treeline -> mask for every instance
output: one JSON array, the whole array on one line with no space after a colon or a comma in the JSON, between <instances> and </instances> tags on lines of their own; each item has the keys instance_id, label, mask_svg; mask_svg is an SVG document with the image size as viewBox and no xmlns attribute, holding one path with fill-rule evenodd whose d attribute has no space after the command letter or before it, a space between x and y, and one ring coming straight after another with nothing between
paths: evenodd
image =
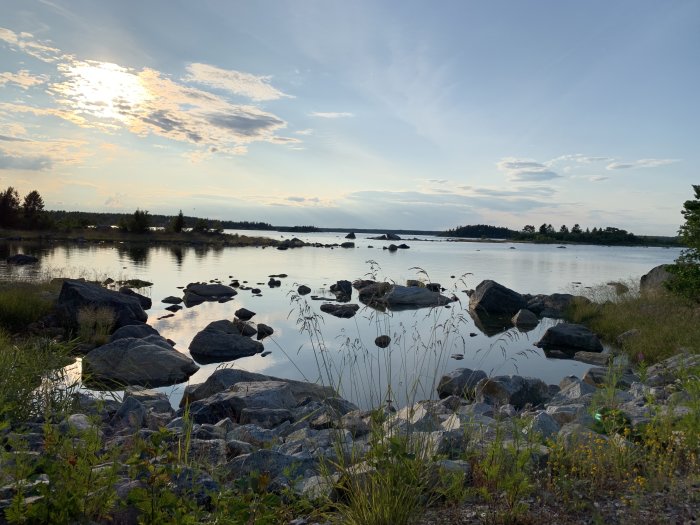
<instances>
[{"instance_id":1,"label":"treeline","mask_svg":"<svg viewBox=\"0 0 700 525\"><path fill-rule=\"evenodd\" d=\"M605 245L647 245L678 246L678 237L638 236L623 229L612 227L597 227L582 229L579 224L575 224L570 228L563 224L557 229L550 224L545 223L537 228L533 225L526 225L519 231L507 228L480 224L463 226L448 230L439 234L440 236L470 238L493 239L547 243L554 243L558 242Z\"/></svg>"},{"instance_id":2,"label":"treeline","mask_svg":"<svg viewBox=\"0 0 700 525\"><path fill-rule=\"evenodd\" d=\"M25 195L21 201L18 191L10 185L5 191L0 192L0 227L9 228L42 229L50 226L50 222L44 210L44 202L38 191L34 190Z\"/></svg>"},{"instance_id":3,"label":"treeline","mask_svg":"<svg viewBox=\"0 0 700 525\"><path fill-rule=\"evenodd\" d=\"M534 225L525 225L522 230L515 235L514 240L529 240L537 242L567 242L591 244L618 245L639 245L643 244L642 239L623 229L612 227L598 227L582 229L579 224L575 224L569 229L566 225L562 225L557 231L551 224L544 224L536 229Z\"/></svg>"},{"instance_id":4,"label":"treeline","mask_svg":"<svg viewBox=\"0 0 700 525\"><path fill-rule=\"evenodd\" d=\"M459 227L440 233L439 236L453 237L472 238L499 239L511 239L515 237L518 232L505 227L502 227L480 224L478 225L468 225Z\"/></svg>"}]
</instances>

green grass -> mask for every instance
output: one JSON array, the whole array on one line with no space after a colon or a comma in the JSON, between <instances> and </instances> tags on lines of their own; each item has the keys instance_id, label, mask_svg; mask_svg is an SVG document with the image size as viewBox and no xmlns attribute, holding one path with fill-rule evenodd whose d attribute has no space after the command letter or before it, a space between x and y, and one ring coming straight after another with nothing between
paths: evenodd
<instances>
[{"instance_id":1,"label":"green grass","mask_svg":"<svg viewBox=\"0 0 700 525\"><path fill-rule=\"evenodd\" d=\"M599 335L606 342L616 344L618 336L630 330L639 330L638 334L626 338L619 343L622 350L635 362L655 363L677 353L681 349L694 353L700 352L700 310L697 306L669 293L660 293L652 295L644 295L631 291L617 295L610 286L599 286L587 294L593 303L575 302L569 313L570 321L584 324Z\"/></svg>"},{"instance_id":2,"label":"green grass","mask_svg":"<svg viewBox=\"0 0 700 525\"><path fill-rule=\"evenodd\" d=\"M23 332L29 324L37 321L49 313L54 305L51 295L51 290L48 284L38 284L14 282L0 284L0 327L12 332Z\"/></svg>"}]
</instances>

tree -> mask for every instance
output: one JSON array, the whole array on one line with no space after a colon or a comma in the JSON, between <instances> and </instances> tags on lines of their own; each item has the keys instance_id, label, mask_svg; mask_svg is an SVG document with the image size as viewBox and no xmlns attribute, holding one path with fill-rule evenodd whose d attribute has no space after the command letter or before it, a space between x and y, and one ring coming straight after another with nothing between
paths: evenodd
<instances>
[{"instance_id":1,"label":"tree","mask_svg":"<svg viewBox=\"0 0 700 525\"><path fill-rule=\"evenodd\" d=\"M201 233L205 233L209 231L209 220L207 219L202 218L198 218L194 226L193 227L193 231Z\"/></svg>"},{"instance_id":2,"label":"tree","mask_svg":"<svg viewBox=\"0 0 700 525\"><path fill-rule=\"evenodd\" d=\"M528 234L533 234L537 231L536 230L534 225L527 225L523 227L522 232Z\"/></svg>"},{"instance_id":3,"label":"tree","mask_svg":"<svg viewBox=\"0 0 700 525\"><path fill-rule=\"evenodd\" d=\"M566 225L562 225L559 231L560 233L564 234L568 234L569 232L569 230L567 226Z\"/></svg>"},{"instance_id":4,"label":"tree","mask_svg":"<svg viewBox=\"0 0 700 525\"><path fill-rule=\"evenodd\" d=\"M0 192L0 226L5 227L11 227L17 224L20 214L20 203L18 191L11 186L9 186L4 192Z\"/></svg>"},{"instance_id":5,"label":"tree","mask_svg":"<svg viewBox=\"0 0 700 525\"><path fill-rule=\"evenodd\" d=\"M573 234L577 234L577 235L582 233L582 230L579 224L577 223L572 227L571 232Z\"/></svg>"},{"instance_id":6,"label":"tree","mask_svg":"<svg viewBox=\"0 0 700 525\"><path fill-rule=\"evenodd\" d=\"M544 223L539 227L539 233L544 235L547 234L547 225L548 224Z\"/></svg>"},{"instance_id":7,"label":"tree","mask_svg":"<svg viewBox=\"0 0 700 525\"><path fill-rule=\"evenodd\" d=\"M125 217L120 220L119 226L122 231L126 231L132 233L144 233L150 230L151 218L148 211L137 209L131 217Z\"/></svg>"},{"instance_id":8,"label":"tree","mask_svg":"<svg viewBox=\"0 0 700 525\"><path fill-rule=\"evenodd\" d=\"M669 266L668 270L673 276L666 285L673 292L696 301L700 301L700 185L692 185L694 192L695 199L686 201L683 206L682 214L686 222L679 228L679 235L682 241L687 247L676 260L674 265Z\"/></svg>"},{"instance_id":9,"label":"tree","mask_svg":"<svg viewBox=\"0 0 700 525\"><path fill-rule=\"evenodd\" d=\"M25 224L28 228L34 228L40 226L44 209L44 201L37 190L33 190L24 197L22 208Z\"/></svg>"},{"instance_id":10,"label":"tree","mask_svg":"<svg viewBox=\"0 0 700 525\"><path fill-rule=\"evenodd\" d=\"M184 216L182 210L180 210L178 216L174 217L171 223L171 227L172 231L178 233L182 232L182 231L185 226L185 221Z\"/></svg>"}]
</instances>

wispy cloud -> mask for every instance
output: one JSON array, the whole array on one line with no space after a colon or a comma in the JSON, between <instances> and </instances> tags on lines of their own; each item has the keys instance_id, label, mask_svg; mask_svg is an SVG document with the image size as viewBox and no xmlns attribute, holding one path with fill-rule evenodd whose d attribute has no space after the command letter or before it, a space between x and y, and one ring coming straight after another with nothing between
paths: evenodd
<instances>
[{"instance_id":1,"label":"wispy cloud","mask_svg":"<svg viewBox=\"0 0 700 525\"><path fill-rule=\"evenodd\" d=\"M28 55L44 62L54 62L66 57L60 50L43 41L36 39L32 34L24 32L18 33L6 28L0 27L0 41L6 42L10 48Z\"/></svg>"},{"instance_id":2,"label":"wispy cloud","mask_svg":"<svg viewBox=\"0 0 700 525\"><path fill-rule=\"evenodd\" d=\"M187 66L188 75L183 79L187 82L193 82L228 91L234 94L244 96L256 101L263 101L274 100L284 97L291 97L271 85L272 76L257 76L252 74L234 70L228 70L201 63L193 63Z\"/></svg>"},{"instance_id":3,"label":"wispy cloud","mask_svg":"<svg viewBox=\"0 0 700 525\"><path fill-rule=\"evenodd\" d=\"M319 118L332 119L343 118L354 117L354 114L350 112L310 112L310 116Z\"/></svg>"},{"instance_id":4,"label":"wispy cloud","mask_svg":"<svg viewBox=\"0 0 700 525\"><path fill-rule=\"evenodd\" d=\"M653 168L680 162L680 159L660 159L649 158L628 162L613 162L606 166L606 170L618 170L636 168Z\"/></svg>"},{"instance_id":5,"label":"wispy cloud","mask_svg":"<svg viewBox=\"0 0 700 525\"><path fill-rule=\"evenodd\" d=\"M521 159L509 157L503 159L496 164L500 171L505 172L508 179L514 182L536 182L550 180L562 177L544 164L530 159Z\"/></svg>"},{"instance_id":6,"label":"wispy cloud","mask_svg":"<svg viewBox=\"0 0 700 525\"><path fill-rule=\"evenodd\" d=\"M599 182L604 181L609 179L609 177L605 176L593 176L588 179L592 182Z\"/></svg>"},{"instance_id":7,"label":"wispy cloud","mask_svg":"<svg viewBox=\"0 0 700 525\"><path fill-rule=\"evenodd\" d=\"M27 70L21 70L16 73L8 72L0 73L0 86L8 84L14 84L25 90L37 85L45 84L49 78L44 75L33 75Z\"/></svg>"}]
</instances>

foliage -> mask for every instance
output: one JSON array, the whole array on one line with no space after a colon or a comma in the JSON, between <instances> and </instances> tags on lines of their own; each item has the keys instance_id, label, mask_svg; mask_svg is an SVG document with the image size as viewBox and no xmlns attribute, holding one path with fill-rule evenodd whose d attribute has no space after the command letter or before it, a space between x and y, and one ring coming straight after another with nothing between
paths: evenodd
<instances>
[{"instance_id":1,"label":"foliage","mask_svg":"<svg viewBox=\"0 0 700 525\"><path fill-rule=\"evenodd\" d=\"M49 313L52 308L52 301L46 297L42 288L22 283L15 283L10 287L0 287L0 329L4 328L12 332L20 332L26 330L29 325L37 321Z\"/></svg>"},{"instance_id":2,"label":"foliage","mask_svg":"<svg viewBox=\"0 0 700 525\"><path fill-rule=\"evenodd\" d=\"M97 345L105 344L108 340L116 319L115 314L113 309L105 306L99 307L91 306L87 306L80 309L77 314L78 330L78 335L84 342L93 343Z\"/></svg>"},{"instance_id":3,"label":"foliage","mask_svg":"<svg viewBox=\"0 0 700 525\"><path fill-rule=\"evenodd\" d=\"M145 233L149 231L151 223L151 219L148 211L137 209L131 216L127 216L122 218L119 224L120 230L132 233Z\"/></svg>"},{"instance_id":4,"label":"foliage","mask_svg":"<svg viewBox=\"0 0 700 525\"><path fill-rule=\"evenodd\" d=\"M693 185L694 195L694 200L687 200L684 204L682 212L686 222L680 228L679 232L682 242L688 247L681 254L674 264L667 268L669 272L673 274L673 278L668 281L667 285L670 290L681 296L700 302L700 185Z\"/></svg>"},{"instance_id":5,"label":"foliage","mask_svg":"<svg viewBox=\"0 0 700 525\"><path fill-rule=\"evenodd\" d=\"M670 356L680 348L684 348L693 353L700 353L700 311L668 293L641 297L634 289L634 284L630 282L628 292L618 295L613 286L600 285L584 292L587 300L574 302L567 316L574 322L586 324L605 341L611 344L619 344L633 362L655 363ZM620 335L631 330L637 330L618 342L617 340Z\"/></svg>"},{"instance_id":6,"label":"foliage","mask_svg":"<svg viewBox=\"0 0 700 525\"><path fill-rule=\"evenodd\" d=\"M440 236L474 238L508 239L513 237L516 232L508 228L479 224L481 225L471 225L463 226L452 229L440 234Z\"/></svg>"},{"instance_id":7,"label":"foliage","mask_svg":"<svg viewBox=\"0 0 700 525\"><path fill-rule=\"evenodd\" d=\"M62 367L69 363L67 346L58 344L50 340L40 338L14 343L5 332L0 331L0 369L4 371L0 376L0 421L24 421L32 417L65 410L70 407L70 395L74 386L67 381L66 373Z\"/></svg>"},{"instance_id":8,"label":"foliage","mask_svg":"<svg viewBox=\"0 0 700 525\"><path fill-rule=\"evenodd\" d=\"M42 225L42 219L44 216L44 201L38 191L33 190L24 197L22 209L25 227L32 228L36 228Z\"/></svg>"},{"instance_id":9,"label":"foliage","mask_svg":"<svg viewBox=\"0 0 700 525\"><path fill-rule=\"evenodd\" d=\"M4 192L0 192L0 226L5 227L11 227L16 226L19 221L20 215L20 201L18 192L14 187L10 186Z\"/></svg>"},{"instance_id":10,"label":"foliage","mask_svg":"<svg viewBox=\"0 0 700 525\"><path fill-rule=\"evenodd\" d=\"M184 216L182 210L180 210L177 216L173 218L169 228L174 232L178 233L182 232L183 228L185 228L186 224Z\"/></svg>"}]
</instances>

